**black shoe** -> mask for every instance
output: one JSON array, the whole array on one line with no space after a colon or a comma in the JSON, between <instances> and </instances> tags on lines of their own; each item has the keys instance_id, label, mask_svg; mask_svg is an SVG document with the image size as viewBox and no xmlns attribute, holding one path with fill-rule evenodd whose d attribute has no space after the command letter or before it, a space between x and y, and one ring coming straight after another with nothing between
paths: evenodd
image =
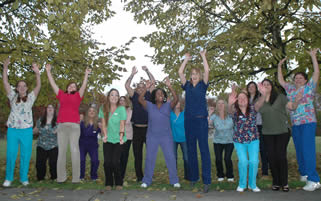
<instances>
[{"instance_id":1,"label":"black shoe","mask_svg":"<svg viewBox=\"0 0 321 201\"><path fill-rule=\"evenodd\" d=\"M195 186L197 182L198 181L192 181L191 180L190 185L192 188L195 187Z\"/></svg>"},{"instance_id":2,"label":"black shoe","mask_svg":"<svg viewBox=\"0 0 321 201\"><path fill-rule=\"evenodd\" d=\"M137 178L136 181L138 183L142 182L142 178Z\"/></svg>"},{"instance_id":3,"label":"black shoe","mask_svg":"<svg viewBox=\"0 0 321 201\"><path fill-rule=\"evenodd\" d=\"M203 193L208 193L209 189L210 184L209 186L209 184L204 184L203 191Z\"/></svg>"}]
</instances>

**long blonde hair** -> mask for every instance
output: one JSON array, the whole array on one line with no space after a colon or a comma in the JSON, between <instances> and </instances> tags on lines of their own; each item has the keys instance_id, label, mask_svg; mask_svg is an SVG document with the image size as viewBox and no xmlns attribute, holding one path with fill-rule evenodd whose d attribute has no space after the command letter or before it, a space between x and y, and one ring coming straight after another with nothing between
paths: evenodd
<instances>
[{"instance_id":1,"label":"long blonde hair","mask_svg":"<svg viewBox=\"0 0 321 201\"><path fill-rule=\"evenodd\" d=\"M95 130L97 130L98 126L98 112L96 107L92 105L86 110L86 112L84 118L84 122L86 129L89 125L89 119L88 115L89 111L91 108L95 110L95 116L93 120L93 125Z\"/></svg>"},{"instance_id":2,"label":"long blonde hair","mask_svg":"<svg viewBox=\"0 0 321 201\"><path fill-rule=\"evenodd\" d=\"M228 114L228 106L227 101L226 101L223 99L218 99L216 102L216 106L214 114L215 113L218 117L220 115L218 109L218 103L219 101L223 101L224 103L224 119L226 119Z\"/></svg>"}]
</instances>

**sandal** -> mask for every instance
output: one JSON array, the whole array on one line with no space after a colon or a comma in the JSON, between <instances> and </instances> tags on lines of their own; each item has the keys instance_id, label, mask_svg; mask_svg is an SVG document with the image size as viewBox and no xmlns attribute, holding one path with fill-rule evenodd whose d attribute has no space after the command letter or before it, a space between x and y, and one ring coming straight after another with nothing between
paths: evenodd
<instances>
[{"instance_id":1,"label":"sandal","mask_svg":"<svg viewBox=\"0 0 321 201\"><path fill-rule=\"evenodd\" d=\"M279 191L280 187L281 186L273 185L272 186L272 190L275 191Z\"/></svg>"},{"instance_id":2,"label":"sandal","mask_svg":"<svg viewBox=\"0 0 321 201\"><path fill-rule=\"evenodd\" d=\"M283 186L282 189L283 192L289 192L289 186L287 185L285 186Z\"/></svg>"}]
</instances>

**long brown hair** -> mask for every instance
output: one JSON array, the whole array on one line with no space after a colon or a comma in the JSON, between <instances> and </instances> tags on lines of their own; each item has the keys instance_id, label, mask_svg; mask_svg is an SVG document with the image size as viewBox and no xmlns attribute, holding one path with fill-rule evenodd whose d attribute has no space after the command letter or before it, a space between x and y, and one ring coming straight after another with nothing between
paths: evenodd
<instances>
[{"instance_id":1,"label":"long brown hair","mask_svg":"<svg viewBox=\"0 0 321 201\"><path fill-rule=\"evenodd\" d=\"M79 90L78 87L77 83L72 81L73 82L70 82L68 83L66 88L65 93L68 93L68 88L71 84L75 84L76 87L76 91L73 91L69 94L74 94Z\"/></svg>"},{"instance_id":2,"label":"long brown hair","mask_svg":"<svg viewBox=\"0 0 321 201\"><path fill-rule=\"evenodd\" d=\"M18 90L17 89L20 82L24 82L26 85L27 87L27 84L25 80L19 80L16 85L15 91L17 95L17 99L16 103L20 103L22 100L22 102L26 102L28 97L28 90L26 91L26 95L24 97L20 97L19 94Z\"/></svg>"},{"instance_id":3,"label":"long brown hair","mask_svg":"<svg viewBox=\"0 0 321 201\"><path fill-rule=\"evenodd\" d=\"M109 116L110 108L110 103L109 98L112 91L116 91L118 94L119 97L119 92L117 89L113 88L107 93L107 95L105 103L103 107L105 121L106 123L106 128L108 125ZM119 103L120 98L119 98L117 104L117 108L120 104Z\"/></svg>"},{"instance_id":4,"label":"long brown hair","mask_svg":"<svg viewBox=\"0 0 321 201\"><path fill-rule=\"evenodd\" d=\"M98 112L96 107L92 105L90 105L90 106L87 110L84 117L84 122L86 129L89 125L89 119L88 115L89 111L91 108L95 110L95 116L93 120L93 125L95 130L97 130L98 126Z\"/></svg>"},{"instance_id":5,"label":"long brown hair","mask_svg":"<svg viewBox=\"0 0 321 201\"><path fill-rule=\"evenodd\" d=\"M250 111L250 105L249 101L248 94L244 92L240 92L237 97L241 94L243 93L246 97L248 99L248 103L246 108L246 112L245 116L247 117L249 115ZM238 99L235 104L235 107L237 115L237 119L238 121L238 117L242 114L243 114L239 106L238 101Z\"/></svg>"}]
</instances>

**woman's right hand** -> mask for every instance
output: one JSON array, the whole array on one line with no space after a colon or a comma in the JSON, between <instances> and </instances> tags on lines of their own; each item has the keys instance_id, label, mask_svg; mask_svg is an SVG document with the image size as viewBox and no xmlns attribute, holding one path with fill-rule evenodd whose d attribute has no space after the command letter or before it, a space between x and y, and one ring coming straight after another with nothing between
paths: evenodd
<instances>
[{"instance_id":1,"label":"woman's right hand","mask_svg":"<svg viewBox=\"0 0 321 201\"><path fill-rule=\"evenodd\" d=\"M105 144L107 141L107 135L105 135L102 139Z\"/></svg>"},{"instance_id":2,"label":"woman's right hand","mask_svg":"<svg viewBox=\"0 0 321 201\"><path fill-rule=\"evenodd\" d=\"M51 64L47 63L45 67L46 67L46 71L49 72L51 71Z\"/></svg>"}]
</instances>

